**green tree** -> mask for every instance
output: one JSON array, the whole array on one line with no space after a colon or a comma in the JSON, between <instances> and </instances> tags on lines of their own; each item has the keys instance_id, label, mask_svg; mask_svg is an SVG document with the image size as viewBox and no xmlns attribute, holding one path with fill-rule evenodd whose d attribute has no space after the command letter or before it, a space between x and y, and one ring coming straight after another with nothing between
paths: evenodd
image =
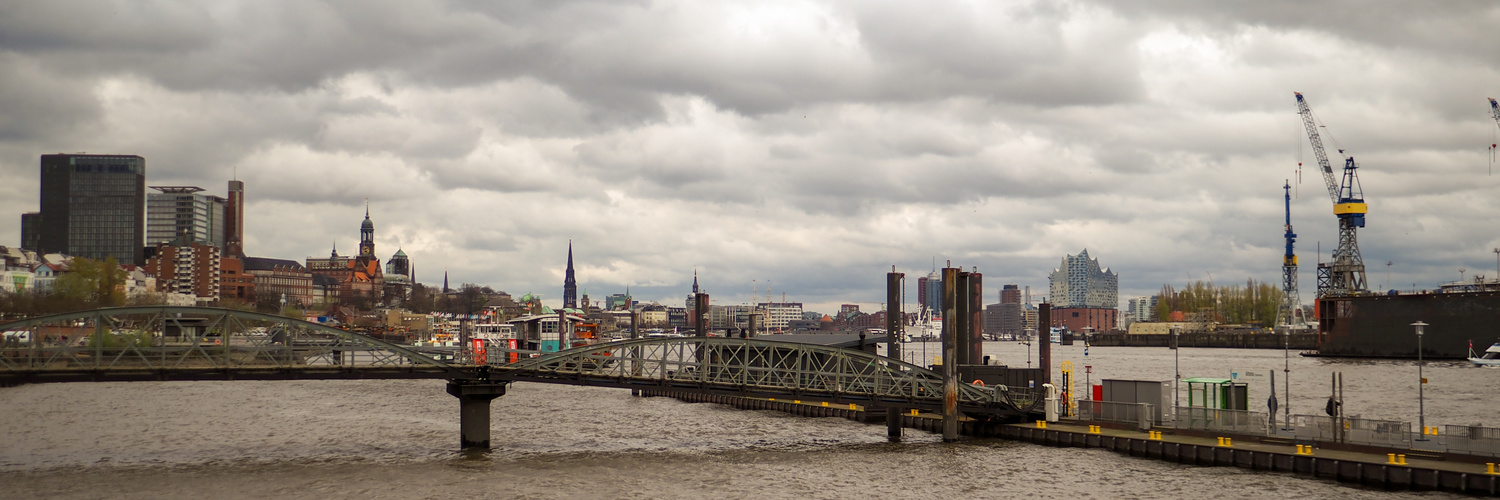
<instances>
[{"instance_id":1,"label":"green tree","mask_svg":"<svg viewBox=\"0 0 1500 500\"><path fill-rule=\"evenodd\" d=\"M55 282L55 294L71 301L75 301L80 308L103 307L116 307L125 303L124 285L128 275L113 256L100 261L75 256L70 262L68 271L57 278Z\"/></svg>"}]
</instances>

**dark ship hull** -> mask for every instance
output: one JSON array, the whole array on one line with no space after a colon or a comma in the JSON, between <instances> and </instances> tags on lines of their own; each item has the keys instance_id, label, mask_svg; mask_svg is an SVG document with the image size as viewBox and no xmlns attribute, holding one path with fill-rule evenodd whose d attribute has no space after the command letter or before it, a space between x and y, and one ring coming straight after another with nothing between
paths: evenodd
<instances>
[{"instance_id":1,"label":"dark ship hull","mask_svg":"<svg viewBox=\"0 0 1500 500\"><path fill-rule=\"evenodd\" d=\"M1467 357L1470 341L1483 348L1500 339L1500 291L1435 293L1327 298L1318 300L1316 307L1319 320L1318 356L1389 358L1417 358L1418 342L1412 322L1427 323L1421 343L1423 357L1427 359L1463 359Z\"/></svg>"}]
</instances>

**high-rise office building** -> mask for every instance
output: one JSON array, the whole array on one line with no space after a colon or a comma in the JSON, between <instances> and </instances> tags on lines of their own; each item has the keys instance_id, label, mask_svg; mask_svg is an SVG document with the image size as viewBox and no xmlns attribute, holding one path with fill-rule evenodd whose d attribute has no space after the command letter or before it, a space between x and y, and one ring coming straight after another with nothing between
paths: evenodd
<instances>
[{"instance_id":1,"label":"high-rise office building","mask_svg":"<svg viewBox=\"0 0 1500 500\"><path fill-rule=\"evenodd\" d=\"M61 253L93 259L115 258L122 264L140 265L144 264L145 214L145 159L136 155L48 154L41 156L40 212L35 223L38 250L44 253Z\"/></svg>"},{"instance_id":2,"label":"high-rise office building","mask_svg":"<svg viewBox=\"0 0 1500 500\"><path fill-rule=\"evenodd\" d=\"M189 244L196 243L224 249L225 245L227 201L219 196L201 194L203 188L192 186L150 186L159 193L147 194L147 244L153 246L161 243L176 244Z\"/></svg>"},{"instance_id":3,"label":"high-rise office building","mask_svg":"<svg viewBox=\"0 0 1500 500\"><path fill-rule=\"evenodd\" d=\"M243 240L244 224L244 182L237 180L230 180L228 184L227 193L228 197L225 209L224 226L224 254L228 257L244 258Z\"/></svg>"},{"instance_id":4,"label":"high-rise office building","mask_svg":"<svg viewBox=\"0 0 1500 500\"><path fill-rule=\"evenodd\" d=\"M38 248L41 227L40 212L28 212L21 215L21 248L35 252Z\"/></svg>"}]
</instances>

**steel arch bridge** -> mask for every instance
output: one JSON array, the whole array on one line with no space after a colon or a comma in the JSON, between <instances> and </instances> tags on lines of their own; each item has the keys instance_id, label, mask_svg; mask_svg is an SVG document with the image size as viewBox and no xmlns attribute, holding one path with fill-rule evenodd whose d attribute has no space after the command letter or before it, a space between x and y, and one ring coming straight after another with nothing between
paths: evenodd
<instances>
[{"instance_id":1,"label":"steel arch bridge","mask_svg":"<svg viewBox=\"0 0 1500 500\"><path fill-rule=\"evenodd\" d=\"M230 309L172 306L107 308L65 313L0 324L0 384L55 382L161 380L258 380L380 378L473 378L473 372L442 361L432 355L356 333L287 317Z\"/></svg>"},{"instance_id":2,"label":"steel arch bridge","mask_svg":"<svg viewBox=\"0 0 1500 500\"><path fill-rule=\"evenodd\" d=\"M394 344L353 332L281 316L219 308L154 306L98 309L33 318L0 325L0 386L23 383L161 380L392 379L426 378L450 380L451 385L488 385L529 382L640 389L659 389L751 397L811 399L886 407L942 409L943 403L942 375L926 368L861 351L775 340L702 337L677 337L631 340L584 346L548 354L490 346L484 353L460 348L427 348ZM957 404L970 415L1024 418L1037 411L1039 401L1032 391L959 384Z\"/></svg>"},{"instance_id":3,"label":"steel arch bridge","mask_svg":"<svg viewBox=\"0 0 1500 500\"><path fill-rule=\"evenodd\" d=\"M836 402L852 402L872 406L942 409L943 403L943 382L941 374L916 365L862 351L775 340L704 337L679 337L630 340L579 347L512 363L503 358L489 363L492 378L500 380L634 388L653 388L755 397L819 399ZM965 413L1021 417L1035 411L1037 402L1032 393L958 383L958 404Z\"/></svg>"}]
</instances>

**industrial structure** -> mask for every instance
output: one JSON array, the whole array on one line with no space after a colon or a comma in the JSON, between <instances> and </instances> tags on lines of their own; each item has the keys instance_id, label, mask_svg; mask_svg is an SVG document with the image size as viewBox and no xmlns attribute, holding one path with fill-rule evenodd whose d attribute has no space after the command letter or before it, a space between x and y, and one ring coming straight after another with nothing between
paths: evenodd
<instances>
[{"instance_id":1,"label":"industrial structure","mask_svg":"<svg viewBox=\"0 0 1500 500\"><path fill-rule=\"evenodd\" d=\"M1357 166L1352 156L1347 155L1342 147L1337 150L1344 159L1342 182L1336 180L1318 130L1320 126L1300 92L1294 92L1301 117L1334 205L1334 212L1339 221L1339 243L1333 255L1333 262L1318 264L1318 298L1365 294L1367 290L1364 264L1357 244L1357 228L1364 227L1367 208L1356 173Z\"/></svg>"},{"instance_id":2,"label":"industrial structure","mask_svg":"<svg viewBox=\"0 0 1500 500\"><path fill-rule=\"evenodd\" d=\"M1301 307L1297 273L1298 267L1297 259L1294 252L1294 243L1297 236L1294 232L1290 220L1290 185L1288 179L1284 187L1285 213L1285 252L1283 262L1283 270L1282 303L1278 312L1278 324L1287 326L1305 323L1305 317Z\"/></svg>"}]
</instances>

